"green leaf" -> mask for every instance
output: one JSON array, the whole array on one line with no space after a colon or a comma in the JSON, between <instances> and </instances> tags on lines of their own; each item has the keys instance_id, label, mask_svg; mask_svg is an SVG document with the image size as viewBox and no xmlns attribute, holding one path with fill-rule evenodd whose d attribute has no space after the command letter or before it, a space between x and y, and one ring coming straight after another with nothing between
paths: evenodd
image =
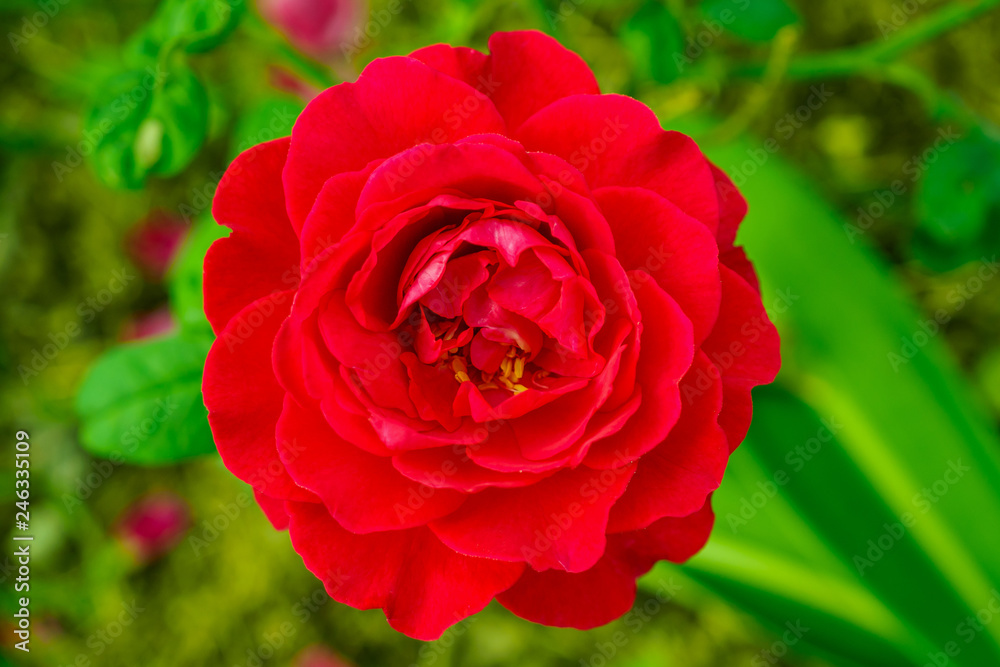
<instances>
[{"instance_id":1,"label":"green leaf","mask_svg":"<svg viewBox=\"0 0 1000 667\"><path fill-rule=\"evenodd\" d=\"M168 176L178 173L190 163L206 139L208 127L208 98L204 87L189 69L175 68L168 76L164 85L154 97L152 106L143 124L156 126L156 136L160 144L158 159L150 165L150 173Z\"/></svg>"},{"instance_id":2,"label":"green leaf","mask_svg":"<svg viewBox=\"0 0 1000 667\"><path fill-rule=\"evenodd\" d=\"M782 28L800 23L800 17L784 0L705 0L702 4L702 10L709 22L706 26L709 30L724 28L739 37L752 42L766 42L772 40Z\"/></svg>"},{"instance_id":3,"label":"green leaf","mask_svg":"<svg viewBox=\"0 0 1000 667\"><path fill-rule=\"evenodd\" d=\"M76 406L81 422L80 439L85 448L94 454L120 462L139 464L166 464L214 451L214 444L201 394L202 372L211 338L190 338L173 336L119 346L108 351L92 366L79 390Z\"/></svg>"},{"instance_id":4,"label":"green leaf","mask_svg":"<svg viewBox=\"0 0 1000 667\"><path fill-rule=\"evenodd\" d=\"M112 77L98 91L95 104L85 124L83 141L92 146L91 163L98 177L107 184L113 187L133 188L141 185L144 171L137 163L133 148L140 124L147 117L153 91L157 87L161 74L151 67L147 70L130 71Z\"/></svg>"},{"instance_id":5,"label":"green leaf","mask_svg":"<svg viewBox=\"0 0 1000 667\"><path fill-rule=\"evenodd\" d=\"M987 224L1000 209L1000 146L977 130L951 145L935 151L935 159L928 162L917 197L918 226L914 238L914 254L933 269L949 269L979 258L987 251L995 251L1000 244L996 226Z\"/></svg>"},{"instance_id":6,"label":"green leaf","mask_svg":"<svg viewBox=\"0 0 1000 667\"><path fill-rule=\"evenodd\" d=\"M678 78L682 70L684 43L684 33L678 21L668 8L656 0L646 0L622 29L621 37L626 47L632 55L638 74L644 78L651 78L660 83L669 83Z\"/></svg>"},{"instance_id":7,"label":"green leaf","mask_svg":"<svg viewBox=\"0 0 1000 667\"><path fill-rule=\"evenodd\" d=\"M168 278L171 310L183 331L211 337L212 331L204 313L203 294L203 266L206 253L214 241L228 235L229 229L218 224L208 215L204 215L194 224L170 271Z\"/></svg>"},{"instance_id":8,"label":"green leaf","mask_svg":"<svg viewBox=\"0 0 1000 667\"><path fill-rule=\"evenodd\" d=\"M170 175L178 173L189 163L205 141L208 125L208 100L204 89L191 70L178 66L168 73L151 65L143 69L132 70L115 76L98 90L97 101L88 117L83 139L94 146L91 162L99 178L111 187L140 188L149 174Z\"/></svg>"},{"instance_id":9,"label":"green leaf","mask_svg":"<svg viewBox=\"0 0 1000 667\"><path fill-rule=\"evenodd\" d=\"M928 317L915 311L883 262L862 244L849 242L846 221L828 205L795 169L749 140L706 151L734 179L751 206L739 238L760 274L764 302L783 335L781 386L755 390L755 419L748 439L735 453L715 502L718 524L709 546L686 566L687 574L777 628L798 618L813 620L804 642L843 665L921 665L951 642L959 642L961 653L948 664L973 667L1000 663L1000 624L986 625L969 643L960 624L994 599L1000 575L1000 554L989 526L1000 525L1000 447L993 425L977 408ZM823 419L838 425L832 438L823 432ZM785 484L776 483L779 470L789 477ZM730 519L745 516L746 525Z\"/></svg>"},{"instance_id":10,"label":"green leaf","mask_svg":"<svg viewBox=\"0 0 1000 667\"><path fill-rule=\"evenodd\" d=\"M222 43L235 29L239 22L245 9L246 0L168 0L162 4L145 32L153 43L159 44L161 48L179 44L188 52L202 52L210 50Z\"/></svg>"}]
</instances>

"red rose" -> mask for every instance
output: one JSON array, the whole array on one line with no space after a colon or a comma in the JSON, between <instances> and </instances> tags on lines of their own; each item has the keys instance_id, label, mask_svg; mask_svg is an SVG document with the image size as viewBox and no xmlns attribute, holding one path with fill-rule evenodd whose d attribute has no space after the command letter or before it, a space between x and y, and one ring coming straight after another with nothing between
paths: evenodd
<instances>
[{"instance_id":1,"label":"red rose","mask_svg":"<svg viewBox=\"0 0 1000 667\"><path fill-rule=\"evenodd\" d=\"M494 34L489 54L441 45L371 63L357 82L331 87L308 105L289 138L263 144L237 157L219 186L213 214L234 232L214 245L206 257L205 308L218 337L205 368L204 395L219 451L230 470L250 484L275 527L289 527L292 544L335 599L359 608L382 607L393 628L429 640L496 598L514 613L538 623L586 628L606 623L630 609L638 577L660 559L683 561L703 547L714 520L708 499L751 421L750 387L773 380L779 364L777 336L764 311L752 267L732 240L747 206L730 182L684 134L663 131L651 110L629 97L602 94L584 61L541 33Z\"/></svg>"}]
</instances>

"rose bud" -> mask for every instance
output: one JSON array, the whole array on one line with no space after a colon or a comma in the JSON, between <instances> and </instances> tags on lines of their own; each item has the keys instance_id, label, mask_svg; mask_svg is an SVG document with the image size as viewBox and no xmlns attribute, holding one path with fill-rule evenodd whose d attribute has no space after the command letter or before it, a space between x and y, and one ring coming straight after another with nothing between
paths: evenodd
<instances>
[{"instance_id":1,"label":"rose bud","mask_svg":"<svg viewBox=\"0 0 1000 667\"><path fill-rule=\"evenodd\" d=\"M268 80L271 86L283 92L286 92L307 102L314 98L321 91L303 80L288 69L277 66L268 66Z\"/></svg>"},{"instance_id":2,"label":"rose bud","mask_svg":"<svg viewBox=\"0 0 1000 667\"><path fill-rule=\"evenodd\" d=\"M303 52L322 60L327 60L333 55L343 51L345 43L353 37L353 32L368 14L367 3L363 0L261 0L258 5L262 15L289 38L294 46Z\"/></svg>"},{"instance_id":3,"label":"rose bud","mask_svg":"<svg viewBox=\"0 0 1000 667\"><path fill-rule=\"evenodd\" d=\"M126 250L133 262L148 279L158 281L162 279L174 258L189 228L187 223L162 213L154 213L133 227L126 236Z\"/></svg>"},{"instance_id":4,"label":"rose bud","mask_svg":"<svg viewBox=\"0 0 1000 667\"><path fill-rule=\"evenodd\" d=\"M308 647L302 650L296 657L293 662L293 667L353 667L353 666L325 647L317 644Z\"/></svg>"},{"instance_id":5,"label":"rose bud","mask_svg":"<svg viewBox=\"0 0 1000 667\"><path fill-rule=\"evenodd\" d=\"M356 82L332 86L307 104L289 137L253 147L236 158L217 190L212 213L233 232L210 247L205 260L205 310L217 336L206 363L202 390L216 444L226 467L255 488L258 503L336 600L362 609L381 608L394 629L426 641L495 600L525 619L555 626L592 628L624 615L636 598L636 579L660 560L683 562L704 547L713 525L710 495L721 482L730 453L743 440L751 419L751 387L772 381L779 369L779 338L764 309L753 267L734 240L747 205L730 180L683 134L662 129L653 111L630 97L602 93L584 60L539 32L494 33L488 54L442 44L371 62Z\"/></svg>"},{"instance_id":6,"label":"rose bud","mask_svg":"<svg viewBox=\"0 0 1000 667\"><path fill-rule=\"evenodd\" d=\"M169 308L164 306L147 313L143 313L132 316L124 323L119 338L123 341L135 341L162 335L172 332L176 327L176 322Z\"/></svg>"},{"instance_id":7,"label":"rose bud","mask_svg":"<svg viewBox=\"0 0 1000 667\"><path fill-rule=\"evenodd\" d=\"M181 498L170 492L161 492L146 497L132 504L119 520L114 531L119 540L139 563L148 563L167 553L180 541L190 525L190 512L188 506Z\"/></svg>"}]
</instances>

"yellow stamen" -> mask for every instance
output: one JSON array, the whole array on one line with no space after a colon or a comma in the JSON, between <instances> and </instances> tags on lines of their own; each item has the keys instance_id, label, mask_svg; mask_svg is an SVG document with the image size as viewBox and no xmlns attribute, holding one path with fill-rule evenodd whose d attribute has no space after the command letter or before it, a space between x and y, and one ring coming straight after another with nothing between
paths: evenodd
<instances>
[{"instance_id":1,"label":"yellow stamen","mask_svg":"<svg viewBox=\"0 0 1000 667\"><path fill-rule=\"evenodd\" d=\"M461 357L456 356L452 358L451 367L455 375L456 380L461 383L471 381L465 360Z\"/></svg>"}]
</instances>

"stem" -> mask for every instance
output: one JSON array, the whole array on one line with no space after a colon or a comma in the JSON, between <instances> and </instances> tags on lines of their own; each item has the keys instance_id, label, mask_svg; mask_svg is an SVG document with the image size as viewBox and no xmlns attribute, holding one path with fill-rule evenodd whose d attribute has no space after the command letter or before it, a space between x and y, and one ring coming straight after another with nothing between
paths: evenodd
<instances>
[{"instance_id":1,"label":"stem","mask_svg":"<svg viewBox=\"0 0 1000 667\"><path fill-rule=\"evenodd\" d=\"M708 144L724 144L742 133L758 114L762 112L784 79L791 55L799 38L799 32L795 27L788 26L781 29L775 38L761 83L748 95L744 104L711 132L703 141Z\"/></svg>"},{"instance_id":2,"label":"stem","mask_svg":"<svg viewBox=\"0 0 1000 667\"><path fill-rule=\"evenodd\" d=\"M855 74L871 68L874 63L885 63L922 44L1000 5L1000 0L979 0L971 4L959 3L950 5L914 23L905 29L900 29L882 42L870 42L863 45L822 54L805 56L793 60L788 67L788 75L795 78L820 78ZM764 64L755 64L737 70L737 74L743 76L759 76L764 70Z\"/></svg>"},{"instance_id":3,"label":"stem","mask_svg":"<svg viewBox=\"0 0 1000 667\"><path fill-rule=\"evenodd\" d=\"M979 0L970 4L958 3L946 7L896 32L880 43L872 42L859 46L821 54L804 56L791 61L785 73L789 78L801 80L819 79L863 75L908 89L920 97L934 118L951 117L964 124L990 127L988 123L965 105L962 100L939 88L934 81L912 66L893 61L906 52L1000 5L1000 0ZM734 70L735 76L765 76L769 65L756 64Z\"/></svg>"},{"instance_id":4,"label":"stem","mask_svg":"<svg viewBox=\"0 0 1000 667\"><path fill-rule=\"evenodd\" d=\"M889 60L897 57L906 51L933 39L1000 5L1000 0L980 0L971 4L956 3L947 6L914 24L911 28L896 33L880 45L868 47L872 50L871 55L880 60Z\"/></svg>"},{"instance_id":5,"label":"stem","mask_svg":"<svg viewBox=\"0 0 1000 667\"><path fill-rule=\"evenodd\" d=\"M243 24L259 42L274 52L281 58L293 64L299 71L314 83L325 89L338 83L329 68L318 63L299 53L280 37L253 12L247 11L244 16Z\"/></svg>"}]
</instances>

